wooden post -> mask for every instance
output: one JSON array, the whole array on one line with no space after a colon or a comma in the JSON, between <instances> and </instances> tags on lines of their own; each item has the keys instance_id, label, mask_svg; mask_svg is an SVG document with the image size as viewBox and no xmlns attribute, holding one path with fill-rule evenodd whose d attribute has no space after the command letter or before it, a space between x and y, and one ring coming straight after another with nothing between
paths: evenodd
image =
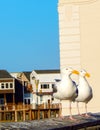
<instances>
[{"instance_id":1,"label":"wooden post","mask_svg":"<svg viewBox=\"0 0 100 130\"><path fill-rule=\"evenodd\" d=\"M42 112L42 119L44 119L44 109Z\"/></svg>"},{"instance_id":2,"label":"wooden post","mask_svg":"<svg viewBox=\"0 0 100 130\"><path fill-rule=\"evenodd\" d=\"M13 92L13 111L15 108L15 94Z\"/></svg>"},{"instance_id":3,"label":"wooden post","mask_svg":"<svg viewBox=\"0 0 100 130\"><path fill-rule=\"evenodd\" d=\"M56 117L57 110L54 110L54 117Z\"/></svg>"},{"instance_id":4,"label":"wooden post","mask_svg":"<svg viewBox=\"0 0 100 130\"><path fill-rule=\"evenodd\" d=\"M6 119L6 114L4 110L4 114L3 117L5 121Z\"/></svg>"},{"instance_id":5,"label":"wooden post","mask_svg":"<svg viewBox=\"0 0 100 130\"><path fill-rule=\"evenodd\" d=\"M15 109L15 121L16 123L18 119L17 118L17 111Z\"/></svg>"},{"instance_id":6,"label":"wooden post","mask_svg":"<svg viewBox=\"0 0 100 130\"><path fill-rule=\"evenodd\" d=\"M48 107L50 110L50 100L48 100Z\"/></svg>"},{"instance_id":7,"label":"wooden post","mask_svg":"<svg viewBox=\"0 0 100 130\"><path fill-rule=\"evenodd\" d=\"M31 111L32 117L31 116L32 120L35 118L35 111L33 110Z\"/></svg>"},{"instance_id":8,"label":"wooden post","mask_svg":"<svg viewBox=\"0 0 100 130\"><path fill-rule=\"evenodd\" d=\"M23 121L25 121L26 112L27 111L23 110Z\"/></svg>"},{"instance_id":9,"label":"wooden post","mask_svg":"<svg viewBox=\"0 0 100 130\"><path fill-rule=\"evenodd\" d=\"M48 100L48 108L49 108L48 113L48 117L49 119L51 114L49 113L51 113L50 106L50 100Z\"/></svg>"},{"instance_id":10,"label":"wooden post","mask_svg":"<svg viewBox=\"0 0 100 130\"><path fill-rule=\"evenodd\" d=\"M6 93L4 93L4 99L5 109L7 109L7 102L6 97Z\"/></svg>"},{"instance_id":11,"label":"wooden post","mask_svg":"<svg viewBox=\"0 0 100 130\"><path fill-rule=\"evenodd\" d=\"M32 110L30 108L29 113L29 120L32 120Z\"/></svg>"},{"instance_id":12,"label":"wooden post","mask_svg":"<svg viewBox=\"0 0 100 130\"><path fill-rule=\"evenodd\" d=\"M38 121L40 118L40 110L38 108Z\"/></svg>"},{"instance_id":13,"label":"wooden post","mask_svg":"<svg viewBox=\"0 0 100 130\"><path fill-rule=\"evenodd\" d=\"M51 113L50 115L51 111L49 108L48 113L48 118L50 118L50 117Z\"/></svg>"}]
</instances>

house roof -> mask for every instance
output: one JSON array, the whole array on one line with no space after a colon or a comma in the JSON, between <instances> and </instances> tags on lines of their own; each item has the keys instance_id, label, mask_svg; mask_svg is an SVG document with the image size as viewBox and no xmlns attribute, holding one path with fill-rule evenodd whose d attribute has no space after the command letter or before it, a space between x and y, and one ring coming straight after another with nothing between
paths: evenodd
<instances>
[{"instance_id":1,"label":"house roof","mask_svg":"<svg viewBox=\"0 0 100 130\"><path fill-rule=\"evenodd\" d=\"M60 70L56 69L58 70L36 70L34 71L38 74L42 74L55 73L60 73Z\"/></svg>"},{"instance_id":2,"label":"house roof","mask_svg":"<svg viewBox=\"0 0 100 130\"><path fill-rule=\"evenodd\" d=\"M30 82L30 76L31 72L23 72L23 73Z\"/></svg>"},{"instance_id":3,"label":"house roof","mask_svg":"<svg viewBox=\"0 0 100 130\"><path fill-rule=\"evenodd\" d=\"M59 74L60 72L60 70L58 69L54 69L56 70L33 70L38 74L56 74L54 73ZM33 72L29 71L24 71L21 73L18 74L24 74L26 78L30 81L30 74ZM18 73L18 72L17 71L17 73Z\"/></svg>"},{"instance_id":4,"label":"house roof","mask_svg":"<svg viewBox=\"0 0 100 130\"><path fill-rule=\"evenodd\" d=\"M0 70L0 78L13 78L8 71L4 70Z\"/></svg>"}]
</instances>

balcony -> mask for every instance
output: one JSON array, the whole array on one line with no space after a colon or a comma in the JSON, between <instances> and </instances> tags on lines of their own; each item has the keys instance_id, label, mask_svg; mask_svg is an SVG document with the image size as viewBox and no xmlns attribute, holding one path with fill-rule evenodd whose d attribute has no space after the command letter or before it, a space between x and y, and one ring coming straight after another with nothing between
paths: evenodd
<instances>
[{"instance_id":1,"label":"balcony","mask_svg":"<svg viewBox=\"0 0 100 130\"><path fill-rule=\"evenodd\" d=\"M44 91L41 89L38 91L32 93L35 94L39 96L44 95L52 95L54 93L52 91L48 90L49 91Z\"/></svg>"}]
</instances>

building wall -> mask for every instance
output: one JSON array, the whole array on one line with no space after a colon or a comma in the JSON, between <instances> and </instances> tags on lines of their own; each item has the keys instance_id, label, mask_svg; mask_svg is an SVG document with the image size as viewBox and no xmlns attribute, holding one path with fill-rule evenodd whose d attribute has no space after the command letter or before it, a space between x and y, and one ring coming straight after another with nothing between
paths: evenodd
<instances>
[{"instance_id":1,"label":"building wall","mask_svg":"<svg viewBox=\"0 0 100 130\"><path fill-rule=\"evenodd\" d=\"M41 82L55 82L55 79L61 79L60 73L52 73L54 74L48 73L50 74L38 74L39 80Z\"/></svg>"},{"instance_id":2,"label":"building wall","mask_svg":"<svg viewBox=\"0 0 100 130\"><path fill-rule=\"evenodd\" d=\"M69 4L64 3L64 1L59 1L58 9L59 17L59 32L60 48L60 67L61 69L67 66L71 66L75 68L79 68L80 66L80 25L79 10L79 6L75 5Z\"/></svg>"},{"instance_id":3,"label":"building wall","mask_svg":"<svg viewBox=\"0 0 100 130\"><path fill-rule=\"evenodd\" d=\"M94 109L91 111L100 111L100 101L97 99L100 99L100 95L99 92L100 90L99 85L99 81L100 65L100 33L100 4L100 0L95 1L95 2L83 5L80 6L80 17L81 35L81 66L87 69L91 75L91 79L90 77L89 82L90 82L92 87L93 87L93 91L94 95L93 100L89 103L91 109Z\"/></svg>"},{"instance_id":4,"label":"building wall","mask_svg":"<svg viewBox=\"0 0 100 130\"><path fill-rule=\"evenodd\" d=\"M36 104L40 104L45 103L47 104L49 99L51 103L52 101L52 91L53 91L52 87L55 83L55 79L61 79L60 73L36 73L33 71L32 70L31 76L30 80L31 78L31 82L33 89L33 97L34 97L32 102ZM36 93L37 91L38 95ZM32 78L33 77L35 78Z\"/></svg>"},{"instance_id":5,"label":"building wall","mask_svg":"<svg viewBox=\"0 0 100 130\"><path fill-rule=\"evenodd\" d=\"M100 111L100 100L99 102L100 97L99 90L100 92L99 83L99 78L100 68L99 70L100 62L100 58L99 60L100 52L99 50L100 46L100 0L69 0L71 1L65 0L59 0L58 6L59 20L59 30L60 50L60 67L61 69L66 66L71 66L78 69L83 68L87 70L91 75L90 79L88 79L88 80L91 85L93 89L93 98L90 103L89 101L88 107L89 111L96 112ZM81 111L84 111L83 106L84 105L80 105L81 107Z\"/></svg>"}]
</instances>

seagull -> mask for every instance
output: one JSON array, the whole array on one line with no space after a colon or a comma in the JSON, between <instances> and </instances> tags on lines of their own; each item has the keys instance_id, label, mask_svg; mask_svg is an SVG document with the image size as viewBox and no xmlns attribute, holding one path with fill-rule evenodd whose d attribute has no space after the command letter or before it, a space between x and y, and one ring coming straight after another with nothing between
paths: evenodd
<instances>
[{"instance_id":1,"label":"seagull","mask_svg":"<svg viewBox=\"0 0 100 130\"><path fill-rule=\"evenodd\" d=\"M74 81L72 81L71 76L73 74L78 74L80 73L76 70L74 70L70 67L62 69L61 74L61 81L56 82L55 86L53 88L53 97L60 100L61 103L62 100L69 100L69 104L70 118L71 120L75 119L72 117L71 108L71 104L72 100L76 98L77 94L76 92L77 90L76 85ZM62 114L62 104L60 103L60 113L61 111L60 116L61 118L65 118L64 117Z\"/></svg>"},{"instance_id":2,"label":"seagull","mask_svg":"<svg viewBox=\"0 0 100 130\"><path fill-rule=\"evenodd\" d=\"M78 91L78 95L75 99L75 100L77 103L78 114L81 115L79 109L78 103L81 102L85 103L85 112L86 110L85 116L88 117L90 116L87 114L87 103L92 99L93 95L92 89L87 80L86 77L90 77L90 74L86 72L87 71L83 69L80 71L79 78L79 83L77 87Z\"/></svg>"}]
</instances>

